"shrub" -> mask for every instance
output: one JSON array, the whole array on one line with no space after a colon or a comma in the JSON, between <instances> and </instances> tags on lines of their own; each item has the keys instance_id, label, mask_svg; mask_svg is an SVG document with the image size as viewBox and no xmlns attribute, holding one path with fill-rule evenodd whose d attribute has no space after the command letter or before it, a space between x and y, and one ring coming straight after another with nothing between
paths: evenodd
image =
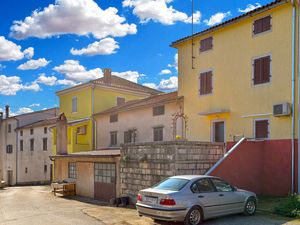
<instances>
[{"instance_id":1,"label":"shrub","mask_svg":"<svg viewBox=\"0 0 300 225\"><path fill-rule=\"evenodd\" d=\"M274 213L284 216L289 217L296 217L300 218L300 196L299 196L295 194L294 195L290 195L286 198L279 202L277 206L275 206L274 211Z\"/></svg>"}]
</instances>

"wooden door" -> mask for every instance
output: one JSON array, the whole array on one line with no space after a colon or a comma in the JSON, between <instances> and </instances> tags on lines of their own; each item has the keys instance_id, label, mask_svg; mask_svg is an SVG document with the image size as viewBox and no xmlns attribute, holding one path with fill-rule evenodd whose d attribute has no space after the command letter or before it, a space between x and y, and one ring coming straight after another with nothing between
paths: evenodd
<instances>
[{"instance_id":1,"label":"wooden door","mask_svg":"<svg viewBox=\"0 0 300 225\"><path fill-rule=\"evenodd\" d=\"M217 121L219 122L214 122L213 125L213 141L216 142L225 142L225 125L224 121Z\"/></svg>"}]
</instances>

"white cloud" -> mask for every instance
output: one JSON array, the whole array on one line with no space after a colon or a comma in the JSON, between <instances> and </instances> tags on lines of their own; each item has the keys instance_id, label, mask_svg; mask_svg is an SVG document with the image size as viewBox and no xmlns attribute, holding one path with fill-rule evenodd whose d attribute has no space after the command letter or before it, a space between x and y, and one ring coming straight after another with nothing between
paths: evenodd
<instances>
[{"instance_id":1,"label":"white cloud","mask_svg":"<svg viewBox=\"0 0 300 225\"><path fill-rule=\"evenodd\" d=\"M0 94L9 96L14 95L19 91L39 91L40 89L39 85L38 84L34 82L30 84L22 84L20 77L16 76L10 76L0 75Z\"/></svg>"},{"instance_id":2,"label":"white cloud","mask_svg":"<svg viewBox=\"0 0 300 225\"><path fill-rule=\"evenodd\" d=\"M78 63L80 62L76 60L65 60L63 65L57 66L52 69L54 70L64 75L65 75L66 79L77 83L80 82L84 82L102 77L102 70L99 68L94 69L90 70L86 70L86 68Z\"/></svg>"},{"instance_id":3,"label":"white cloud","mask_svg":"<svg viewBox=\"0 0 300 225\"><path fill-rule=\"evenodd\" d=\"M157 85L154 83L145 83L142 85L153 89L157 89Z\"/></svg>"},{"instance_id":4,"label":"white cloud","mask_svg":"<svg viewBox=\"0 0 300 225\"><path fill-rule=\"evenodd\" d=\"M28 107L21 107L16 111L18 112L15 112L16 115L29 113L34 112L34 110Z\"/></svg>"},{"instance_id":5,"label":"white cloud","mask_svg":"<svg viewBox=\"0 0 300 225\"><path fill-rule=\"evenodd\" d=\"M77 85L77 83L73 81L65 79L61 79L63 80L58 80L57 83L59 85L69 86L73 86Z\"/></svg>"},{"instance_id":6,"label":"white cloud","mask_svg":"<svg viewBox=\"0 0 300 225\"><path fill-rule=\"evenodd\" d=\"M173 68L175 68L178 72L178 54L177 52L174 56L174 62L172 64L168 64L168 67Z\"/></svg>"},{"instance_id":7,"label":"white cloud","mask_svg":"<svg viewBox=\"0 0 300 225\"><path fill-rule=\"evenodd\" d=\"M51 61L48 61L44 58L40 58L36 60L30 60L25 63L18 66L17 69L22 70L33 70L43 67L47 66L50 62Z\"/></svg>"},{"instance_id":8,"label":"white cloud","mask_svg":"<svg viewBox=\"0 0 300 225\"><path fill-rule=\"evenodd\" d=\"M256 9L257 8L261 7L261 4L260 3L257 3L253 4L248 4L246 8L244 9L240 9L239 7L238 11L242 13L246 13Z\"/></svg>"},{"instance_id":9,"label":"white cloud","mask_svg":"<svg viewBox=\"0 0 300 225\"><path fill-rule=\"evenodd\" d=\"M39 107L40 105L40 103L34 103L30 105L28 106L30 107Z\"/></svg>"},{"instance_id":10,"label":"white cloud","mask_svg":"<svg viewBox=\"0 0 300 225\"><path fill-rule=\"evenodd\" d=\"M186 13L178 11L179 10L174 9L172 5L168 5L174 0L123 0L123 7L128 7L133 8L133 14L139 17L141 23L146 23L152 20L156 22L159 22L166 25L171 25L179 21L186 23L191 23L191 16L189 17ZM198 11L194 15L194 23L199 23L201 15Z\"/></svg>"},{"instance_id":11,"label":"white cloud","mask_svg":"<svg viewBox=\"0 0 300 225\"><path fill-rule=\"evenodd\" d=\"M229 11L225 13L219 12L211 16L209 20L205 20L203 21L206 25L211 26L213 26L222 22L223 22L223 20L227 17L231 16L231 12Z\"/></svg>"},{"instance_id":12,"label":"white cloud","mask_svg":"<svg viewBox=\"0 0 300 225\"><path fill-rule=\"evenodd\" d=\"M168 79L163 79L161 80L159 86L158 84L158 89L166 91L176 90L178 87L178 77L174 76L173 76Z\"/></svg>"},{"instance_id":13,"label":"white cloud","mask_svg":"<svg viewBox=\"0 0 300 225\"><path fill-rule=\"evenodd\" d=\"M32 47L30 47L26 49L23 51L25 57L29 59L31 59L34 55L34 48Z\"/></svg>"},{"instance_id":14,"label":"white cloud","mask_svg":"<svg viewBox=\"0 0 300 225\"><path fill-rule=\"evenodd\" d=\"M60 35L67 34L88 35L92 34L96 38L100 39L109 36L125 36L129 34L135 34L137 31L136 25L126 23L125 17L119 16L117 8L111 7L104 10L99 7L95 1L91 0L56 0L55 4L51 4L42 10L36 10L22 21L14 21L11 27L11 36L17 39L23 39L31 37L45 38Z\"/></svg>"},{"instance_id":15,"label":"white cloud","mask_svg":"<svg viewBox=\"0 0 300 225\"><path fill-rule=\"evenodd\" d=\"M93 55L108 55L116 53L116 50L120 48L119 47L118 42L117 42L112 38L106 38L88 45L86 48L79 49L79 50L72 48L70 52L74 55L88 55L92 56Z\"/></svg>"},{"instance_id":16,"label":"white cloud","mask_svg":"<svg viewBox=\"0 0 300 225\"><path fill-rule=\"evenodd\" d=\"M38 83L44 84L48 86L54 86L56 84L57 80L58 79L54 76L50 76L48 77L44 75L46 74L40 74L40 75L36 81Z\"/></svg>"},{"instance_id":17,"label":"white cloud","mask_svg":"<svg viewBox=\"0 0 300 225\"><path fill-rule=\"evenodd\" d=\"M24 55L24 54L21 50L21 46L17 45L14 43L6 39L5 38L4 36L0 36L0 61L9 61L13 60L14 61L18 60L23 59Z\"/></svg>"},{"instance_id":18,"label":"white cloud","mask_svg":"<svg viewBox=\"0 0 300 225\"><path fill-rule=\"evenodd\" d=\"M162 70L161 70L159 74L162 75L172 74L172 71L168 69L164 69Z\"/></svg>"},{"instance_id":19,"label":"white cloud","mask_svg":"<svg viewBox=\"0 0 300 225\"><path fill-rule=\"evenodd\" d=\"M125 79L129 80L129 81L137 83L139 78L145 76L145 75L140 73L136 71L126 71L124 72L112 72L113 75L118 76Z\"/></svg>"}]
</instances>

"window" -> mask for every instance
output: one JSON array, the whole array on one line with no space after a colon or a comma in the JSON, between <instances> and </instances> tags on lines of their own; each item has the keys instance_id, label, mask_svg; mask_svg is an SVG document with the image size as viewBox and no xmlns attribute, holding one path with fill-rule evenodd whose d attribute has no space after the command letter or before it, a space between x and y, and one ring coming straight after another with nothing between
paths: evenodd
<instances>
[{"instance_id":1,"label":"window","mask_svg":"<svg viewBox=\"0 0 300 225\"><path fill-rule=\"evenodd\" d=\"M6 153L8 154L12 154L13 150L13 145L7 145L6 148Z\"/></svg>"},{"instance_id":2,"label":"window","mask_svg":"<svg viewBox=\"0 0 300 225\"><path fill-rule=\"evenodd\" d=\"M71 178L76 179L76 164L75 162L71 162L69 163L68 164L68 177Z\"/></svg>"},{"instance_id":3,"label":"window","mask_svg":"<svg viewBox=\"0 0 300 225\"><path fill-rule=\"evenodd\" d=\"M81 135L85 135L87 130L87 126L85 125L86 126L81 126L76 128L76 134Z\"/></svg>"},{"instance_id":4,"label":"window","mask_svg":"<svg viewBox=\"0 0 300 225\"><path fill-rule=\"evenodd\" d=\"M77 97L72 97L72 112L77 112Z\"/></svg>"},{"instance_id":5,"label":"window","mask_svg":"<svg viewBox=\"0 0 300 225\"><path fill-rule=\"evenodd\" d=\"M11 133L11 124L8 124L8 133Z\"/></svg>"},{"instance_id":6,"label":"window","mask_svg":"<svg viewBox=\"0 0 300 225\"><path fill-rule=\"evenodd\" d=\"M211 94L212 92L213 87L212 86L212 71L208 71L210 72L204 72L200 74L199 79L200 84L199 87L200 85L199 91L200 95L202 95Z\"/></svg>"},{"instance_id":7,"label":"window","mask_svg":"<svg viewBox=\"0 0 300 225\"><path fill-rule=\"evenodd\" d=\"M48 130L48 128L46 127L44 127L44 134L47 134Z\"/></svg>"},{"instance_id":8,"label":"window","mask_svg":"<svg viewBox=\"0 0 300 225\"><path fill-rule=\"evenodd\" d=\"M118 122L118 114L112 114L114 115L110 115L110 123Z\"/></svg>"},{"instance_id":9,"label":"window","mask_svg":"<svg viewBox=\"0 0 300 225\"><path fill-rule=\"evenodd\" d=\"M165 107L166 106L163 105L159 106L153 107L153 116L164 115L165 111Z\"/></svg>"},{"instance_id":10,"label":"window","mask_svg":"<svg viewBox=\"0 0 300 225\"><path fill-rule=\"evenodd\" d=\"M43 138L43 151L47 151L47 140L48 142L47 138Z\"/></svg>"},{"instance_id":11,"label":"window","mask_svg":"<svg viewBox=\"0 0 300 225\"><path fill-rule=\"evenodd\" d=\"M191 186L191 189L193 193L200 193L215 192L215 189L212 183L211 183L209 179L202 179L198 181Z\"/></svg>"},{"instance_id":12,"label":"window","mask_svg":"<svg viewBox=\"0 0 300 225\"><path fill-rule=\"evenodd\" d=\"M211 180L213 183L215 187L218 192L232 192L233 190L232 186L226 182L222 180L218 179L211 179Z\"/></svg>"},{"instance_id":13,"label":"window","mask_svg":"<svg viewBox=\"0 0 300 225\"><path fill-rule=\"evenodd\" d=\"M267 17L262 18L255 21L254 20L253 27L253 33L254 35L265 32L271 30L271 16L267 16Z\"/></svg>"},{"instance_id":14,"label":"window","mask_svg":"<svg viewBox=\"0 0 300 225\"><path fill-rule=\"evenodd\" d=\"M255 120L255 139L267 139L269 136L269 122L266 118L266 120Z\"/></svg>"},{"instance_id":15,"label":"window","mask_svg":"<svg viewBox=\"0 0 300 225\"><path fill-rule=\"evenodd\" d=\"M30 139L30 151L34 151L34 139Z\"/></svg>"},{"instance_id":16,"label":"window","mask_svg":"<svg viewBox=\"0 0 300 225\"><path fill-rule=\"evenodd\" d=\"M186 179L176 178L168 178L164 180L157 184L152 187L154 189L164 190L175 191L180 191L183 187L184 189L185 185L190 181Z\"/></svg>"},{"instance_id":17,"label":"window","mask_svg":"<svg viewBox=\"0 0 300 225\"><path fill-rule=\"evenodd\" d=\"M44 173L47 173L47 165L44 165Z\"/></svg>"},{"instance_id":18,"label":"window","mask_svg":"<svg viewBox=\"0 0 300 225\"><path fill-rule=\"evenodd\" d=\"M20 136L23 136L23 130L20 130Z\"/></svg>"},{"instance_id":19,"label":"window","mask_svg":"<svg viewBox=\"0 0 300 225\"><path fill-rule=\"evenodd\" d=\"M212 139L213 142L225 142L225 122L223 121L216 121L212 123L213 138Z\"/></svg>"},{"instance_id":20,"label":"window","mask_svg":"<svg viewBox=\"0 0 300 225\"><path fill-rule=\"evenodd\" d=\"M163 127L155 127L157 128L153 128L153 140L156 141L163 141Z\"/></svg>"},{"instance_id":21,"label":"window","mask_svg":"<svg viewBox=\"0 0 300 225\"><path fill-rule=\"evenodd\" d=\"M112 131L114 132L110 132L110 145L112 146L116 146L117 144L117 131Z\"/></svg>"},{"instance_id":22,"label":"window","mask_svg":"<svg viewBox=\"0 0 300 225\"><path fill-rule=\"evenodd\" d=\"M125 131L124 134L124 143L134 143L136 140L136 130L127 130L129 131Z\"/></svg>"},{"instance_id":23,"label":"window","mask_svg":"<svg viewBox=\"0 0 300 225\"><path fill-rule=\"evenodd\" d=\"M30 135L33 135L34 133L34 129L30 129Z\"/></svg>"},{"instance_id":24,"label":"window","mask_svg":"<svg viewBox=\"0 0 300 225\"><path fill-rule=\"evenodd\" d=\"M115 164L101 163L95 163L95 182L105 183L112 184L116 183L116 171Z\"/></svg>"},{"instance_id":25,"label":"window","mask_svg":"<svg viewBox=\"0 0 300 225\"><path fill-rule=\"evenodd\" d=\"M23 147L24 141L22 140L20 140L20 151L23 151L24 145Z\"/></svg>"},{"instance_id":26,"label":"window","mask_svg":"<svg viewBox=\"0 0 300 225\"><path fill-rule=\"evenodd\" d=\"M117 106L121 105L125 103L125 98L121 97L117 97Z\"/></svg>"},{"instance_id":27,"label":"window","mask_svg":"<svg viewBox=\"0 0 300 225\"><path fill-rule=\"evenodd\" d=\"M209 37L209 38L204 39L200 41L200 52L203 52L209 50L213 48L213 37Z\"/></svg>"},{"instance_id":28,"label":"window","mask_svg":"<svg viewBox=\"0 0 300 225\"><path fill-rule=\"evenodd\" d=\"M254 60L253 67L254 74L253 81L254 85L271 82L270 81L271 73L271 57L269 56L265 56L267 57L258 58Z\"/></svg>"},{"instance_id":29,"label":"window","mask_svg":"<svg viewBox=\"0 0 300 225\"><path fill-rule=\"evenodd\" d=\"M28 168L26 166L25 171L26 175L28 172Z\"/></svg>"}]
</instances>

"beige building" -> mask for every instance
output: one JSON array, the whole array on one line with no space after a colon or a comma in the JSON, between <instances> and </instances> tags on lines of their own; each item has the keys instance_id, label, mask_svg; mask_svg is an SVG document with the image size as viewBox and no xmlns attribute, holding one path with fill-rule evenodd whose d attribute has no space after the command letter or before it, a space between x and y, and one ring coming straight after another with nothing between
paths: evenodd
<instances>
[{"instance_id":1,"label":"beige building","mask_svg":"<svg viewBox=\"0 0 300 225\"><path fill-rule=\"evenodd\" d=\"M96 138L97 142L97 149L101 149L111 147L118 147L124 143L135 143L150 142L169 141L174 140L176 136L185 137L182 121L183 122L181 117L176 121L175 117L182 113L183 103L183 97L178 97L177 92L171 92L173 93L160 94L143 99L130 101L95 114L95 118L97 130Z\"/></svg>"},{"instance_id":2,"label":"beige building","mask_svg":"<svg viewBox=\"0 0 300 225\"><path fill-rule=\"evenodd\" d=\"M50 180L50 161L46 158L51 155L51 141L52 135L47 128L51 125L49 119L56 117L59 109L55 108L24 114L10 117L9 112L9 105L6 108L5 116L2 114L0 122L0 180L4 180L10 185L36 183L43 183ZM47 151L43 151L43 142L47 142ZM47 138L47 141L46 140L42 138Z\"/></svg>"}]
</instances>

